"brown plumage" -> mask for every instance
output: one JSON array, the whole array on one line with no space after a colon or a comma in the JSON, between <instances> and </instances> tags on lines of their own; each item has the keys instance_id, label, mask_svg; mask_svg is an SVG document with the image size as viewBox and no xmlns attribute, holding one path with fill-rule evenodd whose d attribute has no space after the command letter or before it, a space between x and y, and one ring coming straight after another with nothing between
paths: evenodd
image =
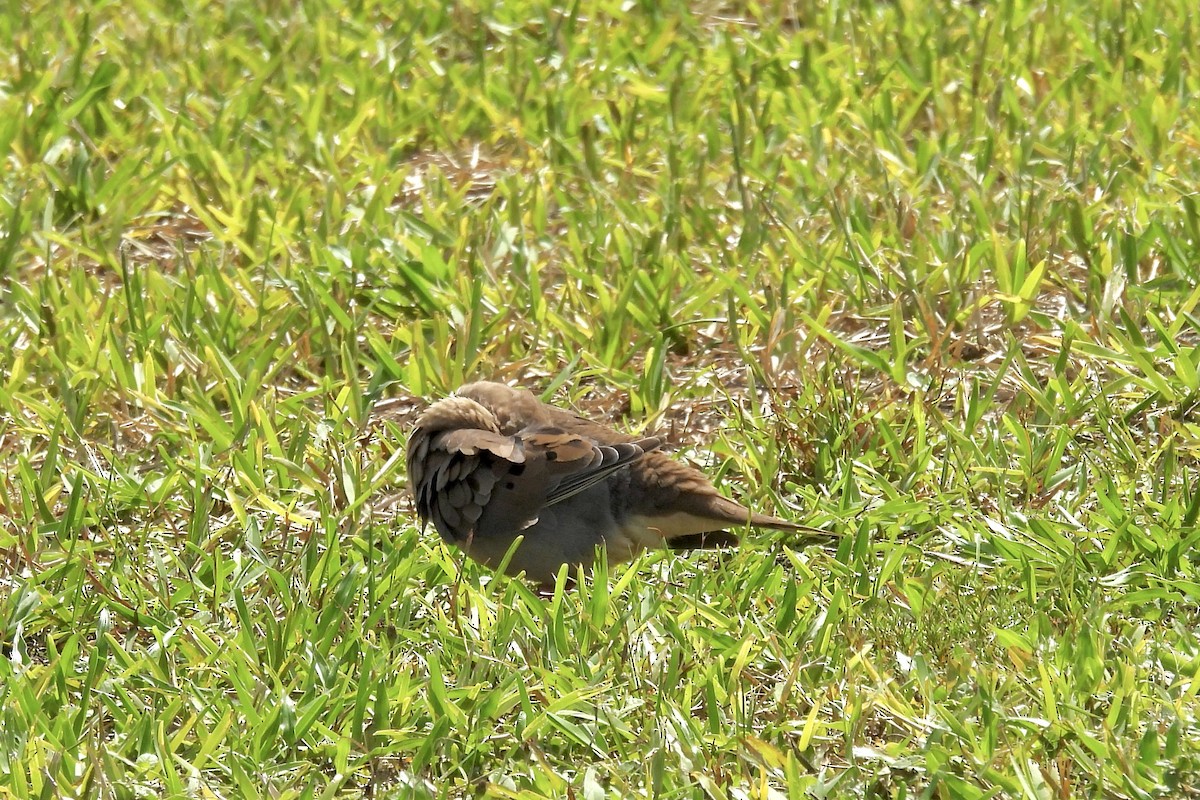
<instances>
[{"instance_id":1,"label":"brown plumage","mask_svg":"<svg viewBox=\"0 0 1200 800\"><path fill-rule=\"evenodd\" d=\"M607 547L609 561L626 561L646 547L696 548L735 545L739 539L725 528L751 526L831 535L748 509L721 495L703 473L660 452L660 439L633 437L539 401L530 392L487 381L464 385L454 395L434 403L418 417L410 437L407 456L409 484L420 520L433 523L441 537L492 568L499 568L517 535L525 538L512 554L505 570L548 585L563 563L590 567L598 545Z\"/></svg>"}]
</instances>

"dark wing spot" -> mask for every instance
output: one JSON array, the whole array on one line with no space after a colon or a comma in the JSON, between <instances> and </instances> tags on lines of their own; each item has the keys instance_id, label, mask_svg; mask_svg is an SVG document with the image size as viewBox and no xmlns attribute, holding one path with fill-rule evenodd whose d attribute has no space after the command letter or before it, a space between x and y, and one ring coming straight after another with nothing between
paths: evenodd
<instances>
[{"instance_id":1,"label":"dark wing spot","mask_svg":"<svg viewBox=\"0 0 1200 800\"><path fill-rule=\"evenodd\" d=\"M552 462L557 461L558 457L558 453L553 450L547 451L545 456L548 461Z\"/></svg>"},{"instance_id":2,"label":"dark wing spot","mask_svg":"<svg viewBox=\"0 0 1200 800\"><path fill-rule=\"evenodd\" d=\"M513 481L510 481L506 482L505 486L507 490L511 490L515 489L515 484Z\"/></svg>"},{"instance_id":3,"label":"dark wing spot","mask_svg":"<svg viewBox=\"0 0 1200 800\"><path fill-rule=\"evenodd\" d=\"M510 474L517 477L521 476L525 470L526 465L525 463L521 463L512 465L509 470Z\"/></svg>"}]
</instances>

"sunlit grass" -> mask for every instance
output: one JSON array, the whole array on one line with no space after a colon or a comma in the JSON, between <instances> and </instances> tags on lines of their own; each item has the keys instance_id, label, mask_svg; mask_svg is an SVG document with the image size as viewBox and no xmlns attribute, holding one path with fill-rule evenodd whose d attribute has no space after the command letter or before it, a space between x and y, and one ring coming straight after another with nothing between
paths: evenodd
<instances>
[{"instance_id":1,"label":"sunlit grass","mask_svg":"<svg viewBox=\"0 0 1200 800\"><path fill-rule=\"evenodd\" d=\"M1195 14L1187 3L818 4L600 3L585 4L320 5L98 3L15 7L0 15L0 153L0 796L142 797L1156 797L1200 794L1198 514L1200 367L1200 139ZM846 534L835 548L803 548L786 534L750 533L737 553L651 554L545 598L519 582L494 578L413 526L402 492L405 424L424 399L479 377L516 381L614 425L659 431L744 503Z\"/></svg>"}]
</instances>

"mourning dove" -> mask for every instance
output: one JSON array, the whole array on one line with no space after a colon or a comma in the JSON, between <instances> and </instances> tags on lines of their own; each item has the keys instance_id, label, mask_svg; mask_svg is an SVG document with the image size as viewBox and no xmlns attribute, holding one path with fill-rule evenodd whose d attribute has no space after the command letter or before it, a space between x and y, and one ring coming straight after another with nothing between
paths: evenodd
<instances>
[{"instance_id":1,"label":"mourning dove","mask_svg":"<svg viewBox=\"0 0 1200 800\"><path fill-rule=\"evenodd\" d=\"M539 401L530 391L492 382L467 383L453 395L432 404L416 420L407 449L408 482L420 520L433 523L442 538L493 569L499 568L517 536L523 536L505 570L545 585L552 584L562 564L590 567L601 544L610 562L628 561L645 548L689 549L735 545L739 539L723 529L748 525L790 531L825 532L752 511L722 496L701 471L666 456L657 437L635 438Z\"/></svg>"}]
</instances>

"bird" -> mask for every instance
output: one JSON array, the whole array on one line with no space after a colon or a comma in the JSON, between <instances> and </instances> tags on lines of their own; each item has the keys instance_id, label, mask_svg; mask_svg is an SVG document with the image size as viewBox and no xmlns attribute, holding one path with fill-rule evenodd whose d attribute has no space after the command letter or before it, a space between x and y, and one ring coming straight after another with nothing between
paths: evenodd
<instances>
[{"instance_id":1,"label":"bird","mask_svg":"<svg viewBox=\"0 0 1200 800\"><path fill-rule=\"evenodd\" d=\"M735 546L739 537L727 529L747 526L830 536L829 532L753 511L721 495L703 472L664 453L660 437L635 437L538 400L531 391L496 382L471 382L427 407L415 420L407 445L408 486L422 527L432 523L441 538L490 568L552 587L563 564L589 571L601 546L606 550L609 563L628 562L643 550L663 547L684 550Z\"/></svg>"}]
</instances>

